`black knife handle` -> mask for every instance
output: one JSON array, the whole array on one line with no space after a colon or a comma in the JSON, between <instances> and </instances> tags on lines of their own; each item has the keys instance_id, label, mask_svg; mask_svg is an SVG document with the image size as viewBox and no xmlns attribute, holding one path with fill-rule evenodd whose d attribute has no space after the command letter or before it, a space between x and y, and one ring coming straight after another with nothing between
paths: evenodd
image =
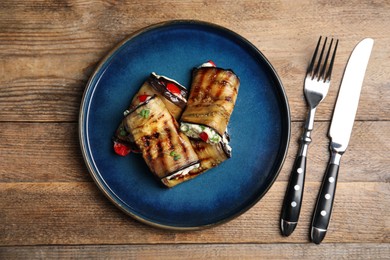
<instances>
[{"instance_id":1,"label":"black knife handle","mask_svg":"<svg viewBox=\"0 0 390 260\"><path fill-rule=\"evenodd\" d=\"M316 206L313 215L311 231L311 238L314 243L319 244L324 238L326 234L331 217L336 188L338 173L339 169L339 165L330 162L327 167L323 180L320 191L318 196Z\"/></svg>"},{"instance_id":2,"label":"black knife handle","mask_svg":"<svg viewBox=\"0 0 390 260\"><path fill-rule=\"evenodd\" d=\"M283 235L288 236L293 232L297 224L299 218L302 202L304 186L306 170L306 156L299 155L296 159L290 177L287 189L285 195L282 207L281 218L281 230Z\"/></svg>"}]
</instances>

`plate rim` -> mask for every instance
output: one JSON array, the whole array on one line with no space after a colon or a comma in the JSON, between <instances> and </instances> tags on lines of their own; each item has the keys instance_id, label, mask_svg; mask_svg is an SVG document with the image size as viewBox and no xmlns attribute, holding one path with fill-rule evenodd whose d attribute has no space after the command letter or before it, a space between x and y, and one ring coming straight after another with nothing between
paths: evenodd
<instances>
[{"instance_id":1,"label":"plate rim","mask_svg":"<svg viewBox=\"0 0 390 260\"><path fill-rule=\"evenodd\" d=\"M185 231L200 230L220 225L228 222L240 216L250 209L261 200L273 185L279 175L287 156L288 149L290 144L291 132L291 117L289 103L284 86L280 78L275 69L269 61L259 49L248 40L239 34L225 27L209 22L199 20L187 19L180 19L178 20L172 20L156 23L142 28L128 35L111 49L100 61L89 78L82 96L79 112L78 129L79 142L84 162L87 167L88 171L95 183L103 194L118 208L127 215L144 224L154 227L168 230L179 231ZM110 188L94 169L91 151L87 151L89 146L85 144L86 136L84 125L87 110L84 109L87 95L95 84L92 84L101 71L103 67L110 59L117 52L129 41L137 36L159 28L167 27L173 25L199 25L212 28L216 30L221 31L230 35L249 46L256 54L260 56L272 73L272 78L278 86L278 95L282 101L283 110L281 114L285 115L287 122L282 122L282 126L285 127L286 135L282 135L282 144L279 149L276 160L280 162L275 168L275 173L273 178L268 185L266 189L247 205L229 217L223 219L209 224L189 226L176 226L158 223L146 219L126 209L127 206Z\"/></svg>"}]
</instances>

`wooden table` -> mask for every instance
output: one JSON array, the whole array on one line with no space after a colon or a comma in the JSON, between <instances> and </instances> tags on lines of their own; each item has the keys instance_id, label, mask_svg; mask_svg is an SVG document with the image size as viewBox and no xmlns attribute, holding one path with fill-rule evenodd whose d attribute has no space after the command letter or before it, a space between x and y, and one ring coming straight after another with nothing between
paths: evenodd
<instances>
[{"instance_id":1,"label":"wooden table","mask_svg":"<svg viewBox=\"0 0 390 260\"><path fill-rule=\"evenodd\" d=\"M84 258L153 258L159 256L172 259L204 258L296 258L375 258L384 259L390 257L390 57L390 2L386 0L366 1L310 1L306 0L287 1L201 1L197 0L171 1L146 0L142 1L86 0L48 1L2 0L0 4L0 240L0 259L17 258L71 257ZM100 59L119 42L130 34L146 26L171 19L197 19L222 25L244 36L262 51L274 66L282 80L288 97L292 116L291 142L287 158L277 180L264 198L246 213L226 224L200 231L178 232L157 229L137 222L120 211L100 192L90 176L82 158L78 138L78 116L81 99L87 81ZM327 132L343 70L354 46L364 37L375 38L374 48L366 74L359 107L349 148L343 157L336 198L329 232L321 246L309 242L309 229L311 216L323 173L329 158ZM318 109L309 156L305 195L300 222L295 232L289 237L282 237L279 228L279 217L281 205L307 109L303 95L303 77L315 44L319 35L339 37L340 42L332 83L328 96Z\"/></svg>"}]
</instances>

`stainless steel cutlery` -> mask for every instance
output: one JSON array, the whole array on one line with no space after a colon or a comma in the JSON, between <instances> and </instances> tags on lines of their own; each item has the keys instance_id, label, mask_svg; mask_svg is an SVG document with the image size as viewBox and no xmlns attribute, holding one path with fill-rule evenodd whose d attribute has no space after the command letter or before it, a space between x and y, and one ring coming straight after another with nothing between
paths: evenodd
<instances>
[{"instance_id":1,"label":"stainless steel cutlery","mask_svg":"<svg viewBox=\"0 0 390 260\"><path fill-rule=\"evenodd\" d=\"M298 222L302 202L306 169L306 162L308 147L311 142L311 131L313 130L315 113L317 107L327 94L330 84L332 71L338 44L338 40L334 41L332 38L327 46L328 37L325 39L322 45L322 37L320 36L310 64L307 70L304 86L304 92L307 103L310 109L305 125L303 134L301 138L301 145L298 156L295 161L286 192L282 208L281 221L281 230L284 236L288 236L293 232ZM320 48L321 43L323 48Z\"/></svg>"},{"instance_id":2,"label":"stainless steel cutlery","mask_svg":"<svg viewBox=\"0 0 390 260\"><path fill-rule=\"evenodd\" d=\"M358 105L361 90L365 73L373 45L373 39L367 38L356 45L348 61L340 87L328 135L330 139L330 150L331 154L330 158L317 199L313 215L311 227L311 240L318 245L324 238L326 234L331 216L335 193L341 157L346 150L349 142ZM306 76L304 91L306 99L310 109L308 118L305 125L305 130L301 139L301 147L293 167L283 203L281 217L281 230L283 235L288 236L293 232L298 222L302 200L306 168L306 161L308 146L311 141L311 132L313 128L315 111L318 105L325 97L329 89L330 79L338 42L337 40L333 51L331 52L333 41L332 39L325 56L325 61L322 63L323 56L327 40L326 38L317 62L316 59L321 41L320 37ZM327 63L330 53L333 53L329 65Z\"/></svg>"}]
</instances>

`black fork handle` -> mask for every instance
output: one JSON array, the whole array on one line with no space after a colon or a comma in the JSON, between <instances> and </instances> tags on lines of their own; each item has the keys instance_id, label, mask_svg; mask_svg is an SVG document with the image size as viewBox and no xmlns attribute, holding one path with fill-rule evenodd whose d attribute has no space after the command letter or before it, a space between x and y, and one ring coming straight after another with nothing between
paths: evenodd
<instances>
[{"instance_id":1,"label":"black fork handle","mask_svg":"<svg viewBox=\"0 0 390 260\"><path fill-rule=\"evenodd\" d=\"M282 208L281 219L281 230L283 235L288 236L293 232L298 222L299 217L303 198L304 184L306 172L306 156L298 156L295 161L293 169L291 173L289 183L285 195Z\"/></svg>"},{"instance_id":2,"label":"black fork handle","mask_svg":"<svg viewBox=\"0 0 390 260\"><path fill-rule=\"evenodd\" d=\"M307 153L309 144L311 143L311 131L313 128L315 112L315 108L310 110L307 122L306 123L304 132L301 139L301 147L294 164L286 191L282 207L281 216L281 231L284 236L289 236L294 230L297 225L300 213L302 203L306 170Z\"/></svg>"}]
</instances>

